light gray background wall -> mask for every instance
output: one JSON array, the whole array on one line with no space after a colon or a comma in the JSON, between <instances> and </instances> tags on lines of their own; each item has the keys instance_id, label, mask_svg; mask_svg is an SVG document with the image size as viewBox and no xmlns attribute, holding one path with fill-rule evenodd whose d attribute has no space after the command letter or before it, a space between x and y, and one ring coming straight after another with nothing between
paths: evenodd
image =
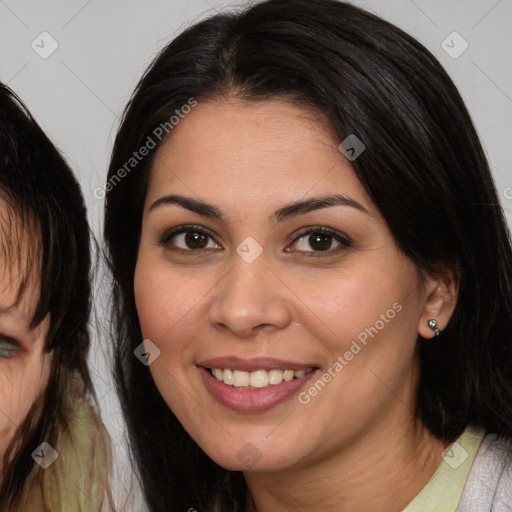
<instances>
[{"instance_id":1,"label":"light gray background wall","mask_svg":"<svg viewBox=\"0 0 512 512\"><path fill-rule=\"evenodd\" d=\"M147 0L143 2L114 0L0 0L0 80L10 85L21 97L51 138L64 153L79 177L88 204L91 226L100 235L103 201L95 198L93 191L104 183L108 160L119 117L139 77L157 51L180 30L197 20L222 8L243 3L217 0ZM512 225L512 45L512 0L364 0L354 2L396 24L413 35L435 54L451 75L469 108L488 155L508 221ZM117 444L122 437L122 424L105 361L105 336L100 333L95 339L91 362L103 413ZM106 318L101 293L97 307L99 320ZM120 447L118 457L124 457Z\"/></svg>"}]
</instances>

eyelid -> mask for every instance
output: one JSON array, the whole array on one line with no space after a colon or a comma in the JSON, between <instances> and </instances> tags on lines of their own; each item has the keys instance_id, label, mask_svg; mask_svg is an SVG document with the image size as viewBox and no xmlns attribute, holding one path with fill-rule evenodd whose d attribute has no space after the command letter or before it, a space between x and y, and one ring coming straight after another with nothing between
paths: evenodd
<instances>
[{"instance_id":1,"label":"eyelid","mask_svg":"<svg viewBox=\"0 0 512 512\"><path fill-rule=\"evenodd\" d=\"M8 358L12 357L18 353L22 350L22 345L19 341L14 338L5 335L0 333L0 358ZM7 352L13 351L12 355L4 355L4 350ZM7 347L3 346L7 344Z\"/></svg>"},{"instance_id":2,"label":"eyelid","mask_svg":"<svg viewBox=\"0 0 512 512\"><path fill-rule=\"evenodd\" d=\"M304 251L302 250L292 251L307 256L313 256L318 257L332 255L340 250L345 249L352 246L352 242L349 237L335 229L330 227L317 225L318 226L310 226L302 229L294 233L288 237L294 243L308 235L311 235L316 233L320 233L332 236L340 245L337 247L323 251Z\"/></svg>"},{"instance_id":3,"label":"eyelid","mask_svg":"<svg viewBox=\"0 0 512 512\"><path fill-rule=\"evenodd\" d=\"M190 231L197 231L205 234L211 238L216 244L221 245L217 240L215 235L214 235L206 228L202 226L193 224L187 224L183 225L177 226L176 227L164 230L160 232L157 238L159 245L165 246L169 241L172 236ZM175 250L181 250L187 252L199 252L202 250L186 250L175 246Z\"/></svg>"},{"instance_id":4,"label":"eyelid","mask_svg":"<svg viewBox=\"0 0 512 512\"><path fill-rule=\"evenodd\" d=\"M315 226L309 226L302 228L297 232L292 233L288 238L289 240L294 241L309 234L320 233L331 235L338 241L347 245L352 243L348 236L337 230L327 226L317 225Z\"/></svg>"}]
</instances>

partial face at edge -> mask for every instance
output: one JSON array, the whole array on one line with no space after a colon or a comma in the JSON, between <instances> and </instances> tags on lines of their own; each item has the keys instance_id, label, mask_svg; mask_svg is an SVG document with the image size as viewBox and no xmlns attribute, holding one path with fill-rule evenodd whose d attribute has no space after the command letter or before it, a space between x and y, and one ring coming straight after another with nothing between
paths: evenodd
<instances>
[{"instance_id":1,"label":"partial face at edge","mask_svg":"<svg viewBox=\"0 0 512 512\"><path fill-rule=\"evenodd\" d=\"M16 246L11 257L7 258L3 251L0 251L0 426L0 458L3 456L10 442L17 433L17 429L25 419L30 409L46 388L50 370L50 355L42 353L50 322L49 315L34 329L30 328L31 319L36 308L40 293L40 275L39 268L34 268L19 303L14 305L21 282L21 278L25 273L27 264L35 264L26 260L33 251L28 251L28 244L35 243L23 234L20 241L19 254ZM0 221L14 230L16 223L4 200L0 199ZM14 240L2 240L2 245L15 247ZM1 236L19 236L4 228Z\"/></svg>"},{"instance_id":2,"label":"partial face at edge","mask_svg":"<svg viewBox=\"0 0 512 512\"><path fill-rule=\"evenodd\" d=\"M259 470L276 470L311 464L369 433L404 420L409 412L397 398L413 403L418 365L415 344L425 301L416 267L399 251L387 225L338 148L339 142L316 113L279 101L247 105L236 102L201 102L175 128L156 154L146 199L134 286L136 303L143 336L160 348L161 354L149 367L163 398L196 442L218 463L230 469L247 469L243 450L256 450ZM241 393L209 374L232 369L256 370L257 364L270 370L298 369L300 379L275 385L274 391L241 388ZM322 208L283 208L289 204L335 195L345 197L345 203ZM193 211L167 196L181 196L213 206L214 210ZM309 391L324 374L325 386ZM303 378L300 371L312 368Z\"/></svg>"}]
</instances>

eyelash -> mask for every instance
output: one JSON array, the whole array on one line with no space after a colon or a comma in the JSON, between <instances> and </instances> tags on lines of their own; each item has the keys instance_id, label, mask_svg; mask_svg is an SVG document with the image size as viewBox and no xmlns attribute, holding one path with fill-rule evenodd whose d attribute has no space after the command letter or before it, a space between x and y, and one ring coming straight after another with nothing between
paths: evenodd
<instances>
[{"instance_id":1,"label":"eyelash","mask_svg":"<svg viewBox=\"0 0 512 512\"><path fill-rule=\"evenodd\" d=\"M306 257L315 257L315 258L332 255L344 249L352 247L351 241L347 237L336 230L325 226L316 226L312 227L306 228L293 237L293 241L294 243L303 238L315 234L330 235L334 240L341 244L333 249L329 249L325 251L295 251Z\"/></svg>"},{"instance_id":2,"label":"eyelash","mask_svg":"<svg viewBox=\"0 0 512 512\"><path fill-rule=\"evenodd\" d=\"M21 345L16 339L0 334L0 359L8 359L13 357L17 355L21 350ZM11 355L5 355L6 353Z\"/></svg>"},{"instance_id":3,"label":"eyelash","mask_svg":"<svg viewBox=\"0 0 512 512\"><path fill-rule=\"evenodd\" d=\"M305 257L319 257L331 255L341 250L351 247L352 245L349 239L334 229L324 226L316 226L303 229L304 230L293 236L292 244L309 235L318 234L330 235L334 240L340 244L338 247L324 251L292 251L300 254ZM218 244L213 235L202 227L197 225L183 225L165 232L157 238L159 245L164 246L170 250L185 253L203 253L212 249L184 249L177 247L172 247L170 241L173 236L190 232L196 232L205 235Z\"/></svg>"},{"instance_id":4,"label":"eyelash","mask_svg":"<svg viewBox=\"0 0 512 512\"><path fill-rule=\"evenodd\" d=\"M211 234L202 227L197 225L183 225L164 232L163 234L158 237L158 241L159 245L166 246L168 249L179 252L193 253L191 252L199 253L205 250L184 249L177 247L170 247L169 243L172 237L177 235L186 233L191 232L196 232L202 234L204 234L210 238L215 241L215 239L212 234Z\"/></svg>"}]
</instances>

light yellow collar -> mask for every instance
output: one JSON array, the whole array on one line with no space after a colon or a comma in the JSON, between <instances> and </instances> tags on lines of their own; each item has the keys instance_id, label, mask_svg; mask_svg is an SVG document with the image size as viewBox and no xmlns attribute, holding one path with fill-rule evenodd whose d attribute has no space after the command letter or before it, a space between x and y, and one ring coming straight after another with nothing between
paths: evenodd
<instances>
[{"instance_id":1,"label":"light yellow collar","mask_svg":"<svg viewBox=\"0 0 512 512\"><path fill-rule=\"evenodd\" d=\"M474 459L485 434L484 428L469 426L453 444L445 451L443 460L428 483L402 512L455 512L459 502Z\"/></svg>"}]
</instances>

